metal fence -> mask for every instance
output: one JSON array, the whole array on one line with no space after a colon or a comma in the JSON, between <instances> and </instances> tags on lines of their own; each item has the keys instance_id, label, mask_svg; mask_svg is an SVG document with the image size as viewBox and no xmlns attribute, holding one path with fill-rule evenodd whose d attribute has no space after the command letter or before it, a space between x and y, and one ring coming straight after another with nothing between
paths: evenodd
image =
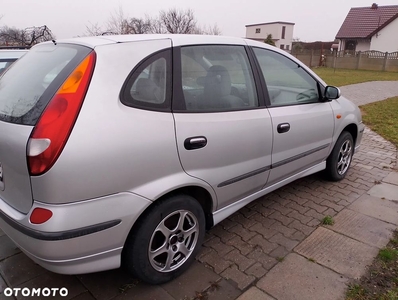
<instances>
[{"instance_id":1,"label":"metal fence","mask_svg":"<svg viewBox=\"0 0 398 300\"><path fill-rule=\"evenodd\" d=\"M385 71L398 72L398 51L390 53L378 51L340 51L308 50L310 51L303 50L298 51L292 51L291 54L310 67L317 67L322 66L326 67L350 69L356 69L380 71Z\"/></svg>"}]
</instances>

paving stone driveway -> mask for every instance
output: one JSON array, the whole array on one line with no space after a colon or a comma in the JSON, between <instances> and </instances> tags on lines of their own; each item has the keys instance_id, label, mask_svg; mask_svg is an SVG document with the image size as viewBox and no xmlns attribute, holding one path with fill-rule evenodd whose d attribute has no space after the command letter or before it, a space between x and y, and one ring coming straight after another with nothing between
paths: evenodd
<instances>
[{"instance_id":1,"label":"paving stone driveway","mask_svg":"<svg viewBox=\"0 0 398 300\"><path fill-rule=\"evenodd\" d=\"M0 231L0 300L15 299L15 297L7 297L3 291L8 287L67 288L69 292L67 297L59 297L59 299L177 299L236 299L245 291L244 299L274 299L258 290L254 286L267 286L266 276L289 264L298 270L305 259L297 254L292 254L294 248L316 230L327 230L319 227L321 218L327 215L335 216L382 181L397 165L397 152L395 147L367 128L360 149L355 155L350 171L343 181L335 183L325 181L317 174L301 179L253 202L216 226L206 234L204 245L193 266L182 277L161 286L148 286L137 281L121 270L116 270L92 274L73 276L58 275L47 271L35 264L16 248L14 244ZM25 299L20 293L16 299ZM302 248L303 256L306 250Z\"/></svg>"}]
</instances>

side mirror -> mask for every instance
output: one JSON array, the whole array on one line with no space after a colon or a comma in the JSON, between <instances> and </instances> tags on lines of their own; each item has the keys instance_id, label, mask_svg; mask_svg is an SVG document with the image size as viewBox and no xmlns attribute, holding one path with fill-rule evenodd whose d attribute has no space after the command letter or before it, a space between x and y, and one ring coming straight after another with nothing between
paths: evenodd
<instances>
[{"instance_id":1,"label":"side mirror","mask_svg":"<svg viewBox=\"0 0 398 300\"><path fill-rule=\"evenodd\" d=\"M325 89L324 96L324 100L333 100L337 99L341 96L341 92L339 88L332 86L327 86Z\"/></svg>"}]
</instances>

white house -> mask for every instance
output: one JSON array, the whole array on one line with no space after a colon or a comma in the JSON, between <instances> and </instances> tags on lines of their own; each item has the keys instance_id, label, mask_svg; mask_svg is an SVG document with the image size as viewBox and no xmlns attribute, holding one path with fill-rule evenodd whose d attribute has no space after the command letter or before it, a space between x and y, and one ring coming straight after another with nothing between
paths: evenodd
<instances>
[{"instance_id":1,"label":"white house","mask_svg":"<svg viewBox=\"0 0 398 300\"><path fill-rule=\"evenodd\" d=\"M374 50L384 52L393 52L398 51L398 5L380 6L373 2L372 6L351 8L336 37L339 41L339 46L338 50L351 51L363 51Z\"/></svg>"},{"instance_id":2,"label":"white house","mask_svg":"<svg viewBox=\"0 0 398 300\"><path fill-rule=\"evenodd\" d=\"M255 40L260 41L264 41L270 33L272 36L272 38L275 43L276 47L287 50L287 51L291 50L292 46L293 32L295 23L283 22L272 22L268 23L265 23L246 25L246 38Z\"/></svg>"}]
</instances>

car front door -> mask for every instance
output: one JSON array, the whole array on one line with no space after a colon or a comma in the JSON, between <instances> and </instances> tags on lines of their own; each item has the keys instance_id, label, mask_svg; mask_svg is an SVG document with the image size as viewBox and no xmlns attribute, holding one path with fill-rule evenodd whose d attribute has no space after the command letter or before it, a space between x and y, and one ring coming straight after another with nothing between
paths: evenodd
<instances>
[{"instance_id":1,"label":"car front door","mask_svg":"<svg viewBox=\"0 0 398 300\"><path fill-rule=\"evenodd\" d=\"M325 160L331 148L334 126L334 116L330 103L322 101L320 84L304 69L297 63L283 54L263 48L253 48L266 84L269 97L269 110L272 120L273 141L272 162L272 168L267 185L271 185L292 175L312 167Z\"/></svg>"},{"instance_id":2,"label":"car front door","mask_svg":"<svg viewBox=\"0 0 398 300\"><path fill-rule=\"evenodd\" d=\"M257 93L254 77L245 47L237 45L207 45L203 46L187 46L175 49L174 68L174 77L173 110L175 121L178 150L182 166L187 174L205 181L213 188L217 196L218 206L214 209L220 209L261 189L267 181L271 163L272 138L271 119L267 109L259 105L260 97Z\"/></svg>"}]
</instances>

